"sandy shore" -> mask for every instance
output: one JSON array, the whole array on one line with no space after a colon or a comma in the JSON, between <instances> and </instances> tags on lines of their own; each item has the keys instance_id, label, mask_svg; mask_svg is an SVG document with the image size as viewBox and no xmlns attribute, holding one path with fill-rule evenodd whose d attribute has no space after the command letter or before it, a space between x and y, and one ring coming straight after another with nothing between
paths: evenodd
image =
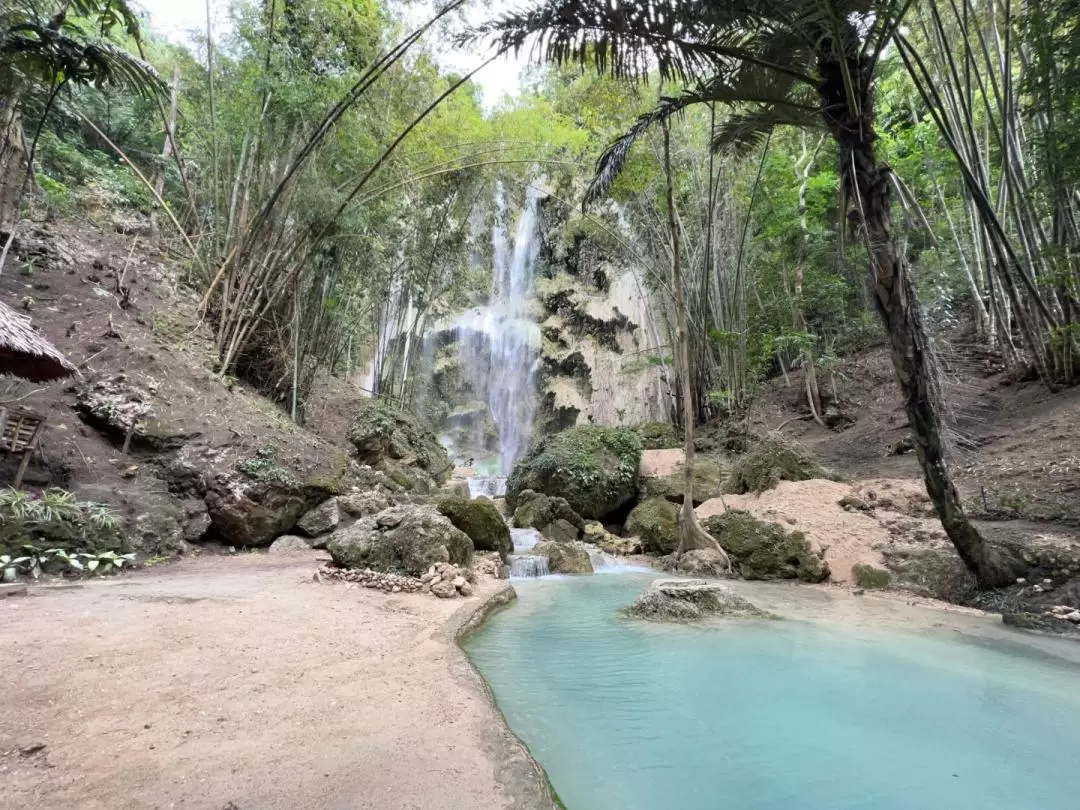
<instances>
[{"instance_id":1,"label":"sandy shore","mask_svg":"<svg viewBox=\"0 0 1080 810\"><path fill-rule=\"evenodd\" d=\"M425 595L386 595L359 588L313 582L314 558L240 557L191 560L166 568L60 589L36 588L31 596L0 599L0 804L6 808L198 808L240 810L319 808L441 810L552 807L542 773L506 727L483 685L454 641L487 602L506 600L508 584L487 580L470 600L438 600Z\"/></svg>"}]
</instances>

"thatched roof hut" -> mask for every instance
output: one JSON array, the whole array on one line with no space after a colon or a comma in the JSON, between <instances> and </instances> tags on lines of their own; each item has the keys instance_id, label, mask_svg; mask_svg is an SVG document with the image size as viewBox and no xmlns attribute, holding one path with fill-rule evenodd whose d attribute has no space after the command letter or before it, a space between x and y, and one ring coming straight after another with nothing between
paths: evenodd
<instances>
[{"instance_id":1,"label":"thatched roof hut","mask_svg":"<svg viewBox=\"0 0 1080 810\"><path fill-rule=\"evenodd\" d=\"M77 369L58 349L33 329L30 319L0 302L0 372L14 375L35 382L48 381L78 374Z\"/></svg>"}]
</instances>

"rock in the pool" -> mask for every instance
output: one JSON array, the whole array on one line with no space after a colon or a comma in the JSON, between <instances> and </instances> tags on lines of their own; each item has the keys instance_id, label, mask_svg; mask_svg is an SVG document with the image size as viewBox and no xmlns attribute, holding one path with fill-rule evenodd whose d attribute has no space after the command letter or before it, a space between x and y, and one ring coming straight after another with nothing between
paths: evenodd
<instances>
[{"instance_id":1,"label":"rock in the pool","mask_svg":"<svg viewBox=\"0 0 1080 810\"><path fill-rule=\"evenodd\" d=\"M630 614L650 621L696 621L713 615L741 618L774 618L771 614L757 607L721 583L697 579L655 580L629 608Z\"/></svg>"}]
</instances>

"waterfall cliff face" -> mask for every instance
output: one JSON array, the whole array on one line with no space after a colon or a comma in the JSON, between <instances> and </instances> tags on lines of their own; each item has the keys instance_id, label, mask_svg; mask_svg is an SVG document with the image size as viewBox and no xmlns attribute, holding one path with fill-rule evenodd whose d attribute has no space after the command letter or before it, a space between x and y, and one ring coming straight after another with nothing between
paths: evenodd
<instances>
[{"instance_id":1,"label":"waterfall cliff face","mask_svg":"<svg viewBox=\"0 0 1080 810\"><path fill-rule=\"evenodd\" d=\"M442 409L433 415L451 455L460 465L470 465L479 477L505 477L536 436L558 431L574 424L633 425L667 418L671 400L667 383L665 326L654 321L649 291L637 269L612 259L579 237L567 236L567 208L533 188L517 199L496 188L490 257L478 261L491 267L492 281L490 299L431 329L425 339L425 353L432 380L430 396Z\"/></svg>"},{"instance_id":2,"label":"waterfall cliff face","mask_svg":"<svg viewBox=\"0 0 1080 810\"><path fill-rule=\"evenodd\" d=\"M443 369L436 368L436 375L453 367L453 387L459 400L446 419L445 441L458 459L472 458L486 475L508 475L515 461L527 448L531 437L536 401L536 372L540 346L539 327L530 317L534 272L538 253L537 226L538 191L530 189L518 218L512 241L507 236L507 223L511 217L501 187L496 190L496 218L492 233L493 259L493 291L488 304L467 310L454 322L444 340L450 351L443 351Z\"/></svg>"}]
</instances>

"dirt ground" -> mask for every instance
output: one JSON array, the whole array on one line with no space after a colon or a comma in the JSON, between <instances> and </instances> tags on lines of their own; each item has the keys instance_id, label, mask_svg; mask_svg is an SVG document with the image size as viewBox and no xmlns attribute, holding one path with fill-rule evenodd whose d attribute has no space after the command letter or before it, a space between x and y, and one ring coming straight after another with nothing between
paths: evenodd
<instances>
[{"instance_id":1,"label":"dirt ground","mask_svg":"<svg viewBox=\"0 0 1080 810\"><path fill-rule=\"evenodd\" d=\"M242 556L188 560L170 567L62 588L34 587L30 596L0 599L0 779L1 805L10 810L60 808L207 808L211 810L362 808L423 810L551 807L538 769L505 728L485 689L454 642L455 629L503 584L489 579L470 600L439 600L426 595L390 596L341 583L314 583L315 557Z\"/></svg>"}]
</instances>

